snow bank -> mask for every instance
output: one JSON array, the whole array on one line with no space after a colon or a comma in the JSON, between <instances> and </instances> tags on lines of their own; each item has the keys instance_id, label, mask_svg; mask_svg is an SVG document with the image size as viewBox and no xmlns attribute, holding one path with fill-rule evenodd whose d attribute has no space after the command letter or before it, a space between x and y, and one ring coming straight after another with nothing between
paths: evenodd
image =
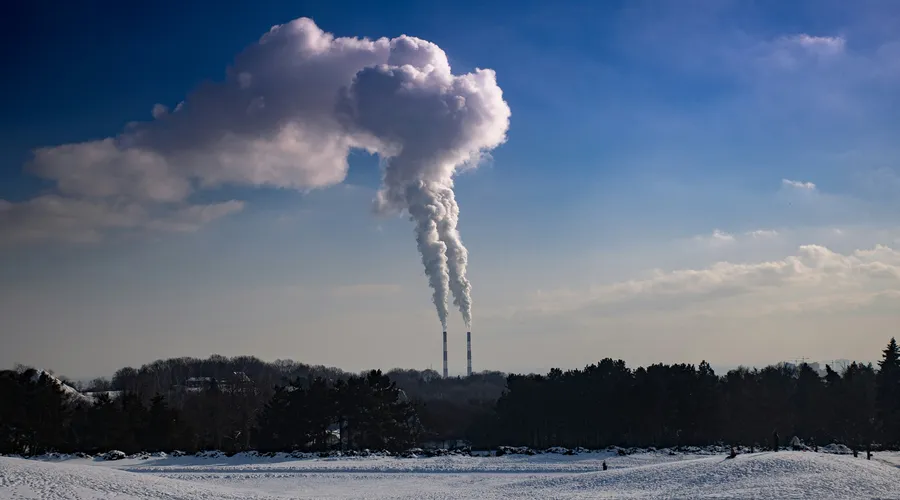
<instances>
[{"instance_id":1,"label":"snow bank","mask_svg":"<svg viewBox=\"0 0 900 500\"><path fill-rule=\"evenodd\" d=\"M842 444L835 443L820 447L820 451L824 453L839 454L844 455L848 455L852 454L852 449Z\"/></svg>"},{"instance_id":2,"label":"snow bank","mask_svg":"<svg viewBox=\"0 0 900 500\"><path fill-rule=\"evenodd\" d=\"M518 483L517 487L533 490L544 489L559 498L575 497L584 492L596 492L596 497L739 498L900 498L897 482L900 478L900 469L881 462L856 459L851 457L799 452L765 452L739 456L733 460L710 457L636 467L616 468L611 462L609 471L554 478L541 478Z\"/></svg>"}]
</instances>

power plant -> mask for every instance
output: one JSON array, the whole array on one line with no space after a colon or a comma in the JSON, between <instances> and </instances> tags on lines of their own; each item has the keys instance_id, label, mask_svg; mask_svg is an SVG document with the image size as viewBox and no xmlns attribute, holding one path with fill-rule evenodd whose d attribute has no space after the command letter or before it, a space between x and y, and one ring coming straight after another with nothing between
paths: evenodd
<instances>
[{"instance_id":1,"label":"power plant","mask_svg":"<svg viewBox=\"0 0 900 500\"><path fill-rule=\"evenodd\" d=\"M472 373L472 362L471 339L471 332L467 332L467 376L471 377Z\"/></svg>"},{"instance_id":2,"label":"power plant","mask_svg":"<svg viewBox=\"0 0 900 500\"><path fill-rule=\"evenodd\" d=\"M443 351L443 378L448 378L449 375L448 370L448 358L447 335L447 331L442 331ZM471 331L466 331L467 353L467 369L466 373L468 377L472 375L472 362Z\"/></svg>"},{"instance_id":3,"label":"power plant","mask_svg":"<svg viewBox=\"0 0 900 500\"><path fill-rule=\"evenodd\" d=\"M447 343L447 332L443 330L443 377L446 378L448 377L448 366Z\"/></svg>"}]
</instances>

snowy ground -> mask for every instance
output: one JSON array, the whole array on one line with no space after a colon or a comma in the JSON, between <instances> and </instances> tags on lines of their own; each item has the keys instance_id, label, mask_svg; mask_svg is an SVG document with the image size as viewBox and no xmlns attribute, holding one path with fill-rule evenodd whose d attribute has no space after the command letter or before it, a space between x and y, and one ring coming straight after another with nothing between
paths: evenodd
<instances>
[{"instance_id":1,"label":"snowy ground","mask_svg":"<svg viewBox=\"0 0 900 500\"><path fill-rule=\"evenodd\" d=\"M455 498L500 499L563 498L567 499L622 498L900 498L900 453L877 453L872 461L845 455L788 451L739 455L735 460L726 460L724 455L671 455L666 452L650 452L620 457L608 452L572 456L552 455L488 457L453 456L429 458L393 458L385 457L316 459L268 458L244 456L204 458L191 456L105 461L90 459L34 460L0 457L0 499L172 499L280 499L291 498L340 499L446 499ZM610 467L606 472L600 469L604 458Z\"/></svg>"}]
</instances>

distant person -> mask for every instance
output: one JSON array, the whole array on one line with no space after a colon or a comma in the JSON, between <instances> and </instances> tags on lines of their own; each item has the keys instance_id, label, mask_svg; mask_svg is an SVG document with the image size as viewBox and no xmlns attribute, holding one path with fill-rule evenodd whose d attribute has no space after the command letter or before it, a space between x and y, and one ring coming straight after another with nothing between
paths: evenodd
<instances>
[{"instance_id":1,"label":"distant person","mask_svg":"<svg viewBox=\"0 0 900 500\"><path fill-rule=\"evenodd\" d=\"M602 463L602 470L605 471L609 468L608 467L606 462L605 459Z\"/></svg>"}]
</instances>

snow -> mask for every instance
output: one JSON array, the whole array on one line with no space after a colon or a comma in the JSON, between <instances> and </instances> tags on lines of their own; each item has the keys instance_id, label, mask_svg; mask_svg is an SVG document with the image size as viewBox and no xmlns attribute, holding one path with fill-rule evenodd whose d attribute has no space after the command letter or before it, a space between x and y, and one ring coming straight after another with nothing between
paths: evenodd
<instances>
[{"instance_id":1,"label":"snow","mask_svg":"<svg viewBox=\"0 0 900 500\"><path fill-rule=\"evenodd\" d=\"M836 444L831 444L821 447L821 451L828 453L843 454L852 454L852 449L845 445L834 443Z\"/></svg>"},{"instance_id":2,"label":"snow","mask_svg":"<svg viewBox=\"0 0 900 500\"><path fill-rule=\"evenodd\" d=\"M358 457L296 458L286 454L264 457L244 453L229 457L211 452L202 456L145 455L113 461L68 456L46 457L38 461L0 456L0 499L72 499L92 500L114 496L120 499L276 499L295 498L442 499L461 498L506 499L556 498L571 499L604 498L900 498L900 452L877 452L872 460L837 454L789 451L742 454L730 461L722 454L673 453L661 450L620 456L614 451L581 454L572 456L558 454L487 456L445 456L429 458ZM604 459L610 470L601 471Z\"/></svg>"},{"instance_id":3,"label":"snow","mask_svg":"<svg viewBox=\"0 0 900 500\"><path fill-rule=\"evenodd\" d=\"M35 374L32 377L32 381L37 382L41 376L47 376L48 379L63 392L66 397L73 401L91 404L94 400L94 399L81 393L76 389L70 386L51 373L43 370L37 370Z\"/></svg>"},{"instance_id":4,"label":"snow","mask_svg":"<svg viewBox=\"0 0 900 500\"><path fill-rule=\"evenodd\" d=\"M119 398L125 391L88 391L80 394L90 399L93 403L103 395L107 396L112 400Z\"/></svg>"}]
</instances>

